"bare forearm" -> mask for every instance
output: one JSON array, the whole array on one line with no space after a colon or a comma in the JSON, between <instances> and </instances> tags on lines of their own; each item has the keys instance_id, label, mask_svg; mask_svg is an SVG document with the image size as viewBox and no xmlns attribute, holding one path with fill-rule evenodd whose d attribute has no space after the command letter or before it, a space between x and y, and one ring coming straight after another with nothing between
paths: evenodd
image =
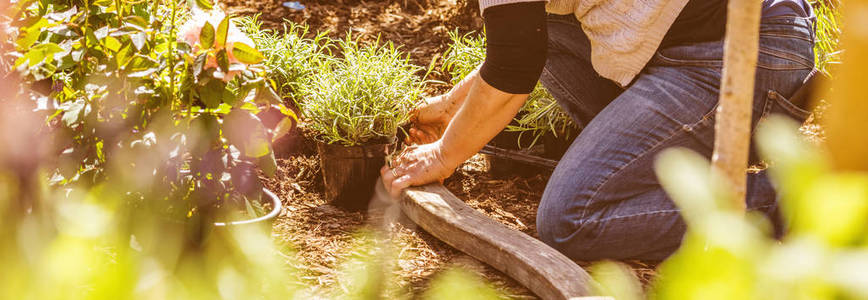
<instances>
[{"instance_id":1,"label":"bare forearm","mask_svg":"<svg viewBox=\"0 0 868 300\"><path fill-rule=\"evenodd\" d=\"M445 103L444 107L445 109L444 113L448 115L450 118L454 116L463 104L469 93L474 82L479 75L479 67L471 72L451 89L447 94L443 95Z\"/></svg>"},{"instance_id":2,"label":"bare forearm","mask_svg":"<svg viewBox=\"0 0 868 300\"><path fill-rule=\"evenodd\" d=\"M511 94L503 92L486 83L478 74L474 72L473 76L469 76L468 88L464 102L450 123L440 141L442 154L449 167L455 167L479 151L489 141L501 131L514 117L529 96L525 94Z\"/></svg>"}]
</instances>

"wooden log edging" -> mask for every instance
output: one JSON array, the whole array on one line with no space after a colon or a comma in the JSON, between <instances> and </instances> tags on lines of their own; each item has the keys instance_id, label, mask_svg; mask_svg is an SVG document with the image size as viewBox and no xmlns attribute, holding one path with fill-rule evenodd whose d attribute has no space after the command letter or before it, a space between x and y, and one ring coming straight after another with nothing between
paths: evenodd
<instances>
[{"instance_id":1,"label":"wooden log edging","mask_svg":"<svg viewBox=\"0 0 868 300\"><path fill-rule=\"evenodd\" d=\"M574 299L591 295L591 277L577 264L559 252L536 239L521 232L510 229L468 206L439 183L425 186L410 188L404 191L400 202L402 211L414 222L432 235L453 247L489 265L513 278L543 299ZM595 297L585 299L604 299Z\"/></svg>"}]
</instances>

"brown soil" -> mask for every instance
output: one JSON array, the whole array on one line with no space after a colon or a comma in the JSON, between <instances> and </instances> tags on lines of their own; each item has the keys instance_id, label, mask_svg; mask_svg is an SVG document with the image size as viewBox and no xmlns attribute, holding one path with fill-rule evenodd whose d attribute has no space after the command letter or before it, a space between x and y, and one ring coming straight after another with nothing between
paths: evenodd
<instances>
[{"instance_id":1,"label":"brown soil","mask_svg":"<svg viewBox=\"0 0 868 300\"><path fill-rule=\"evenodd\" d=\"M361 213L344 211L325 203L318 159L310 145L297 145L300 152L278 162L279 170L273 179L265 179L266 185L283 199L286 206L274 226L274 238L287 248L287 261L303 272L299 282L317 294L326 293L345 283L338 282L344 261L359 255L359 240L361 232L384 232L394 259L390 284L398 286L389 295L419 296L426 288L429 281L442 269L456 265L474 272L483 277L509 298L535 298L532 293L510 278L470 257L461 253L407 222L392 223L383 230L377 217ZM307 8L303 11L293 11L280 5L284 0L253 1L249 0L229 0L224 3L226 11L238 15L261 14L260 19L267 28L281 29L283 20L309 24L314 31L328 30L333 38L344 38L348 32L367 40L380 38L402 46L416 64L427 66L448 49L450 31L457 30L462 33L481 30L482 24L475 0L411 0L389 1L327 0L301 1ZM525 177L494 178L487 173L484 159L477 155L460 168L444 185L472 207L509 227L535 236L535 213L549 174L544 172ZM631 266L646 283L653 274L653 268L634 261ZM442 73L434 76L437 80L448 81ZM442 91L447 86L439 86L432 91Z\"/></svg>"}]
</instances>

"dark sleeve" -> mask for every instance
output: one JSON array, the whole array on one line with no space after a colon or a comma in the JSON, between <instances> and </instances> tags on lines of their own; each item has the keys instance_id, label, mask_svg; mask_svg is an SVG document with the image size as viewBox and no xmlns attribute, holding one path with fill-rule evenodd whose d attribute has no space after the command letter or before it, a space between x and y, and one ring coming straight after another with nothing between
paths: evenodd
<instances>
[{"instance_id":1,"label":"dark sleeve","mask_svg":"<svg viewBox=\"0 0 868 300\"><path fill-rule=\"evenodd\" d=\"M487 42L486 58L480 70L480 75L485 82L502 91L513 94L527 94L533 91L545 65L547 54L547 36L545 2L526 2L493 6L484 10L483 17L486 28Z\"/></svg>"}]
</instances>

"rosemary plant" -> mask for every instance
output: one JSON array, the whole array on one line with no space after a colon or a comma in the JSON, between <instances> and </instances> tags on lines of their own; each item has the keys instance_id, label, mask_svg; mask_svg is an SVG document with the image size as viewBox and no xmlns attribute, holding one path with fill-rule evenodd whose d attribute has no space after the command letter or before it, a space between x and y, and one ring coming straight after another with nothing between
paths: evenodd
<instances>
[{"instance_id":1,"label":"rosemary plant","mask_svg":"<svg viewBox=\"0 0 868 300\"><path fill-rule=\"evenodd\" d=\"M400 126L409 120L409 112L421 96L425 82L416 75L422 68L410 63L409 56L402 53L399 48L390 42L381 45L380 41L364 45L350 36L338 42L338 47L344 58L318 64L319 69L312 78L309 84L302 86L303 100L298 103L306 120L306 125L319 134L319 139L330 144L338 143L347 146L354 146L389 142L395 137Z\"/></svg>"},{"instance_id":2,"label":"rosemary plant","mask_svg":"<svg viewBox=\"0 0 868 300\"><path fill-rule=\"evenodd\" d=\"M269 71L269 78L273 80L278 94L285 99L290 99L296 102L301 101L299 94L301 87L310 83L312 76L323 62L331 59L330 51L333 46L325 31L317 34L312 38L306 38L309 32L309 26L289 22L288 26L284 23L283 33L267 29L262 29L262 23L258 20L259 14L249 17L242 17L237 20L239 26L254 42L256 47L265 57L263 63Z\"/></svg>"},{"instance_id":3,"label":"rosemary plant","mask_svg":"<svg viewBox=\"0 0 868 300\"><path fill-rule=\"evenodd\" d=\"M823 72L827 75L830 75L829 66L840 63L840 59L841 50L839 46L839 37L841 33L840 27L841 21L840 4L840 0L812 0L810 3L814 9L817 19L816 33L817 35L817 41L814 48L816 64L817 69Z\"/></svg>"}]
</instances>

